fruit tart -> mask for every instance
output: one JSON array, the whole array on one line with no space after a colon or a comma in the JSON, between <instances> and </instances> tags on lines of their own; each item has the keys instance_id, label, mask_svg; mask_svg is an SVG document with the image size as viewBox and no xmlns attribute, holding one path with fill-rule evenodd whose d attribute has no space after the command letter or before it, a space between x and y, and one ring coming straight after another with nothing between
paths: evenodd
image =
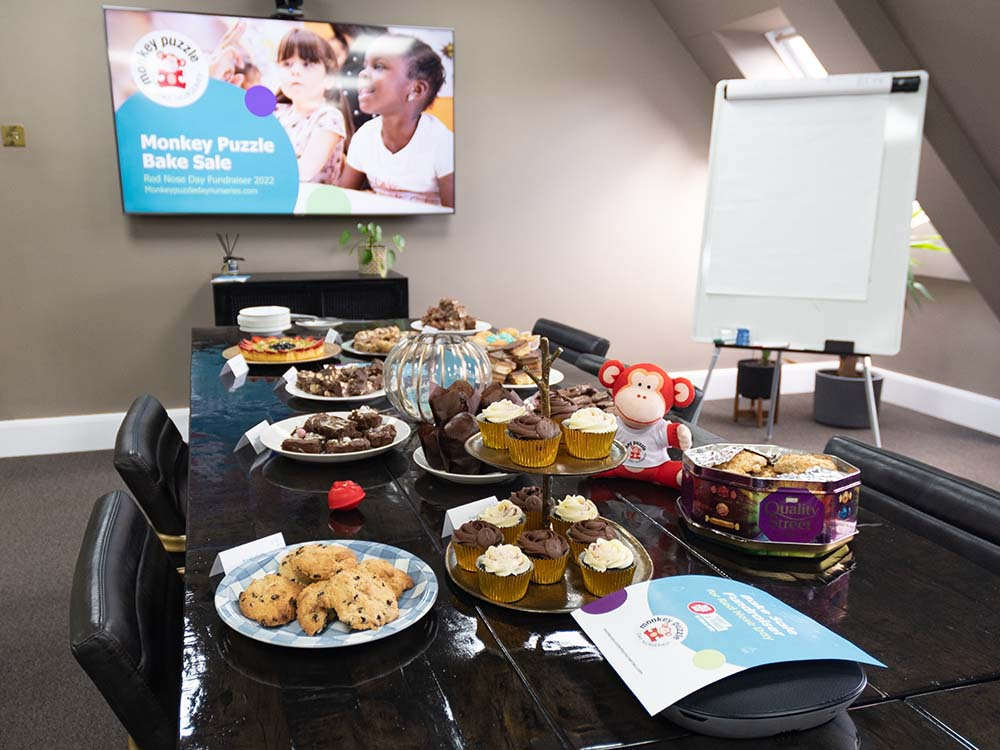
<instances>
[{"instance_id":1,"label":"fruit tart","mask_svg":"<svg viewBox=\"0 0 1000 750\"><path fill-rule=\"evenodd\" d=\"M239 346L240 352L247 361L280 363L311 359L321 356L324 352L324 340L311 337L262 337L254 336L249 339L241 340Z\"/></svg>"}]
</instances>

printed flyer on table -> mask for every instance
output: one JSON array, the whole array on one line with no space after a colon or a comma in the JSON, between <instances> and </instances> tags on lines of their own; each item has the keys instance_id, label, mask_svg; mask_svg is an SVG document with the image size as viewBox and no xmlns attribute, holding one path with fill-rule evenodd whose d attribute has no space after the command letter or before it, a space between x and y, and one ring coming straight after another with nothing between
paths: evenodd
<instances>
[{"instance_id":1,"label":"printed flyer on table","mask_svg":"<svg viewBox=\"0 0 1000 750\"><path fill-rule=\"evenodd\" d=\"M781 662L821 659L840 659L881 666L885 665L811 619L761 590L732 580L708 576L679 576L643 582L613 593L572 613L576 620L651 715L707 685L751 667Z\"/></svg>"}]
</instances>

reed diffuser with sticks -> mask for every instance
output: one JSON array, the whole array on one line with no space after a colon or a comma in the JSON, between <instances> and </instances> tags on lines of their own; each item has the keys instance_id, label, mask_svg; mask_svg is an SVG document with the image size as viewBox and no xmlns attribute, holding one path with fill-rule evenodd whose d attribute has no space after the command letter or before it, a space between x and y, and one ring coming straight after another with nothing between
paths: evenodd
<instances>
[{"instance_id":1,"label":"reed diffuser with sticks","mask_svg":"<svg viewBox=\"0 0 1000 750\"><path fill-rule=\"evenodd\" d=\"M235 275L240 273L238 262L246 259L245 258L233 255L240 235L237 233L231 242L228 234L216 233L216 236L223 249L223 263L220 271L227 274Z\"/></svg>"}]
</instances>

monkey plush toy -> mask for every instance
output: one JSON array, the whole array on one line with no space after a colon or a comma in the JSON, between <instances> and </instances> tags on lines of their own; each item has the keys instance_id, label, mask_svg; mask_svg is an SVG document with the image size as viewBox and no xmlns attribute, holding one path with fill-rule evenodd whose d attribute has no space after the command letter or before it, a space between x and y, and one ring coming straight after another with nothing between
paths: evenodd
<instances>
[{"instance_id":1,"label":"monkey plush toy","mask_svg":"<svg viewBox=\"0 0 1000 750\"><path fill-rule=\"evenodd\" d=\"M621 361L609 360L601 368L598 375L600 382L611 390L620 423L616 439L624 445L628 453L625 463L615 469L600 475L606 477L625 477L680 488L682 463L669 458L667 447L686 449L691 447L692 441L690 429L682 424L665 421L664 417L674 404L680 407L689 406L695 395L693 384L685 378L670 378L664 370L653 364L643 363L626 367Z\"/></svg>"}]
</instances>

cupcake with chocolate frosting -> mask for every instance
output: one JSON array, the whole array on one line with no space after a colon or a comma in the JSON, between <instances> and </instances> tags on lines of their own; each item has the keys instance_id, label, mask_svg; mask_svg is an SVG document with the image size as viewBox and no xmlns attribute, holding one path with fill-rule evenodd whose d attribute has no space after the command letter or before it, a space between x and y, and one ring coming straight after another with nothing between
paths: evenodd
<instances>
[{"instance_id":1,"label":"cupcake with chocolate frosting","mask_svg":"<svg viewBox=\"0 0 1000 750\"><path fill-rule=\"evenodd\" d=\"M529 485L511 493L508 499L525 513L526 519L526 531L543 528L543 497L541 487Z\"/></svg>"},{"instance_id":2,"label":"cupcake with chocolate frosting","mask_svg":"<svg viewBox=\"0 0 1000 750\"><path fill-rule=\"evenodd\" d=\"M613 540L598 539L584 550L578 559L586 589L593 595L602 597L626 587L631 584L636 568L635 558L631 550L623 543L617 539Z\"/></svg>"},{"instance_id":3,"label":"cupcake with chocolate frosting","mask_svg":"<svg viewBox=\"0 0 1000 750\"><path fill-rule=\"evenodd\" d=\"M553 420L531 413L527 413L507 423L507 435L511 460L519 466L532 467L543 467L553 464L558 452L561 436L560 428Z\"/></svg>"},{"instance_id":4,"label":"cupcake with chocolate frosting","mask_svg":"<svg viewBox=\"0 0 1000 750\"><path fill-rule=\"evenodd\" d=\"M496 504L489 506L478 515L478 520L487 522L498 528L503 536L505 543L513 544L525 526L525 514L521 509L508 500L502 500Z\"/></svg>"},{"instance_id":5,"label":"cupcake with chocolate frosting","mask_svg":"<svg viewBox=\"0 0 1000 750\"><path fill-rule=\"evenodd\" d=\"M473 520L465 523L453 532L452 543L459 566L464 570L472 572L476 571L476 561L489 547L503 544L504 538L500 529L491 523L479 520Z\"/></svg>"},{"instance_id":6,"label":"cupcake with chocolate frosting","mask_svg":"<svg viewBox=\"0 0 1000 750\"><path fill-rule=\"evenodd\" d=\"M566 534L570 526L579 521L589 520L598 518L599 514L597 507L592 501L580 495L568 495L551 510L550 521L552 528L558 533L562 535Z\"/></svg>"},{"instance_id":7,"label":"cupcake with chocolate frosting","mask_svg":"<svg viewBox=\"0 0 1000 750\"><path fill-rule=\"evenodd\" d=\"M489 547L478 559L476 564L477 576L481 593L489 599L501 602L512 602L522 598L526 594L533 570L533 562L517 546L510 544Z\"/></svg>"},{"instance_id":8,"label":"cupcake with chocolate frosting","mask_svg":"<svg viewBox=\"0 0 1000 750\"><path fill-rule=\"evenodd\" d=\"M531 559L534 566L531 582L541 584L550 584L562 580L566 567L569 550L569 545L565 539L549 528L521 532L517 540L517 546Z\"/></svg>"},{"instance_id":9,"label":"cupcake with chocolate frosting","mask_svg":"<svg viewBox=\"0 0 1000 750\"><path fill-rule=\"evenodd\" d=\"M616 538L612 524L606 519L600 517L592 519L575 522L568 528L566 535L571 551L571 559L576 563L580 555L588 546L599 539L611 540Z\"/></svg>"}]
</instances>

